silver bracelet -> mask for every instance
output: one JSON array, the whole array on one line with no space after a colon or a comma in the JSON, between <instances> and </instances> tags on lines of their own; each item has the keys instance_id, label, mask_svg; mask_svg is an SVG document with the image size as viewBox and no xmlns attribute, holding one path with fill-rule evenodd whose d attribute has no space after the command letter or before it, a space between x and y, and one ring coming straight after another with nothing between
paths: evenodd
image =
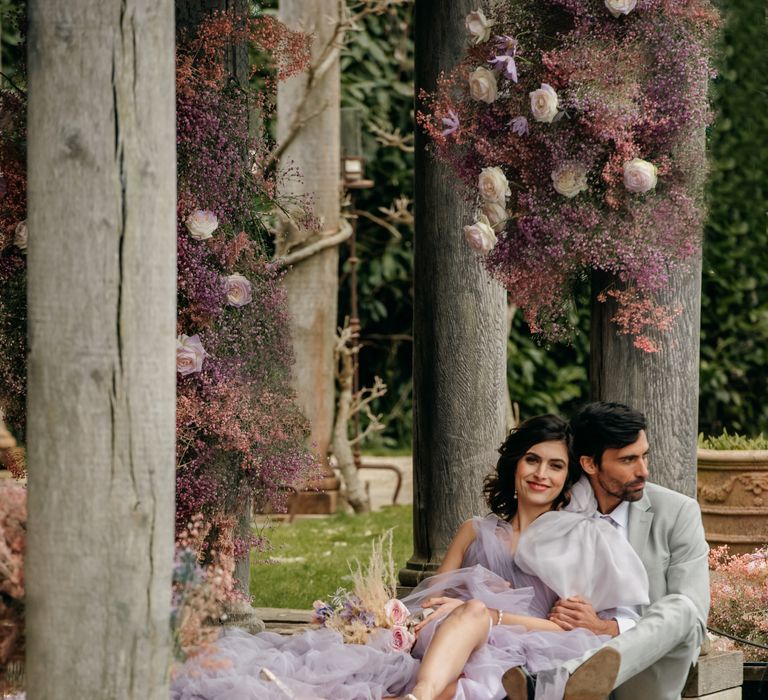
<instances>
[{"instance_id":1,"label":"silver bracelet","mask_svg":"<svg viewBox=\"0 0 768 700\"><path fill-rule=\"evenodd\" d=\"M496 622L496 626L500 625L502 623L503 613L503 612L500 608L498 611L498 617Z\"/></svg>"}]
</instances>

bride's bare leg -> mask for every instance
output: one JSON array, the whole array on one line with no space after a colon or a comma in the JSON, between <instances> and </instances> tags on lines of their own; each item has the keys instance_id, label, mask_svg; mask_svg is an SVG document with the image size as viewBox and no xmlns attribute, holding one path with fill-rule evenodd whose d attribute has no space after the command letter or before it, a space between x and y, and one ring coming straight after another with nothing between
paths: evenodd
<instances>
[{"instance_id":1,"label":"bride's bare leg","mask_svg":"<svg viewBox=\"0 0 768 700\"><path fill-rule=\"evenodd\" d=\"M422 661L415 686L412 692L418 700L437 700L444 690L459 677L471 653L486 642L489 629L489 616L486 606L480 601L470 600L452 612L439 626Z\"/></svg>"}]
</instances>

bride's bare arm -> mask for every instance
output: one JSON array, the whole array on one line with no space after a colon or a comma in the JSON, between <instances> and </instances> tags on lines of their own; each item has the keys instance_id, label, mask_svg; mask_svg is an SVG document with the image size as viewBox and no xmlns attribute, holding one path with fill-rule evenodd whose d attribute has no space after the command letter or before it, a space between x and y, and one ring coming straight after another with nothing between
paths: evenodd
<instances>
[{"instance_id":1,"label":"bride's bare arm","mask_svg":"<svg viewBox=\"0 0 768 700\"><path fill-rule=\"evenodd\" d=\"M476 536L472 520L467 520L460 526L448 548L445 556L440 566L437 571L438 574L457 569L461 567L462 561L465 553L467 549Z\"/></svg>"},{"instance_id":2,"label":"bride's bare arm","mask_svg":"<svg viewBox=\"0 0 768 700\"><path fill-rule=\"evenodd\" d=\"M518 625L524 626L528 631L554 631L563 632L563 628L550 620L534 617L514 614L504 612L502 616L500 624L513 626ZM487 609L494 625L498 622L498 610L490 609Z\"/></svg>"}]
</instances>

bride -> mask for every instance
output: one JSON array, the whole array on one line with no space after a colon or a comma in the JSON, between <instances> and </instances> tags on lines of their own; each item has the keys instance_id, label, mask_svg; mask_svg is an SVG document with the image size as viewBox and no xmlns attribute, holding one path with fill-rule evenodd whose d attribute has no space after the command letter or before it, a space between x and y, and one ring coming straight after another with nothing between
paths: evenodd
<instances>
[{"instance_id":1,"label":"bride","mask_svg":"<svg viewBox=\"0 0 768 700\"><path fill-rule=\"evenodd\" d=\"M507 668L524 667L531 675L549 669L602 644L607 639L581 628L566 630L548 616L557 599L579 595L608 617L614 608L647 604L647 579L644 567L627 542L607 523L584 514L562 510L580 473L571 456L569 424L555 415L542 415L521 423L503 443L495 472L486 479L484 490L492 515L470 519L459 528L436 575L425 580L403 601L412 612L435 610L415 627L418 637L411 654L391 653L374 645L344 645L336 632L319 628L291 638L269 633L251 635L236 630L217 641L218 655L228 660L227 667L212 671L188 666L172 683L172 700L223 700L247 698L262 700L375 700L398 697L412 700L499 700L507 696L500 681ZM536 700L555 700L562 697L564 679L554 678L554 685L537 684ZM601 683L610 690L618 665L616 659L597 657L595 666L605 673Z\"/></svg>"}]
</instances>

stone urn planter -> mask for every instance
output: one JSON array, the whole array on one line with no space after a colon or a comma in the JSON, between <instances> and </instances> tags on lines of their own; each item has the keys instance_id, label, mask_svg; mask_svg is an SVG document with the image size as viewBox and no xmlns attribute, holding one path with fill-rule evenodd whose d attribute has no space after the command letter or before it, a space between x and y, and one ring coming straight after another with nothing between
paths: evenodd
<instances>
[{"instance_id":1,"label":"stone urn planter","mask_svg":"<svg viewBox=\"0 0 768 700\"><path fill-rule=\"evenodd\" d=\"M756 549L768 546L768 450L721 450L698 448L698 481L697 492L707 540L711 547L727 545L733 554L750 553Z\"/></svg>"}]
</instances>

